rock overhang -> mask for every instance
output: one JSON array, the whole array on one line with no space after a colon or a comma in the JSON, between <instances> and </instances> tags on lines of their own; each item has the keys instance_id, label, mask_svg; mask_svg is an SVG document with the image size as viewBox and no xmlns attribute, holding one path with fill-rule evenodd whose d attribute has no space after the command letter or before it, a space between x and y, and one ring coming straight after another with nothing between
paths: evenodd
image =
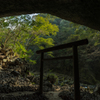
<instances>
[{"instance_id":1,"label":"rock overhang","mask_svg":"<svg viewBox=\"0 0 100 100\"><path fill-rule=\"evenodd\" d=\"M0 17L3 17L12 16L24 14L39 13L47 13L57 16L66 20L68 20L79 24L84 25L97 30L100 30L100 17L99 19L100 11L100 0L0 0Z\"/></svg>"}]
</instances>

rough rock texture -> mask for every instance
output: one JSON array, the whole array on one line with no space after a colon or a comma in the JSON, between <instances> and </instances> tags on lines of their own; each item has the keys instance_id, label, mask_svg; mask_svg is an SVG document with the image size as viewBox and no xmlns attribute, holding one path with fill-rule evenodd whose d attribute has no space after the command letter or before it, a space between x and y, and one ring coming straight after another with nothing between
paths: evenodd
<instances>
[{"instance_id":1,"label":"rough rock texture","mask_svg":"<svg viewBox=\"0 0 100 100\"><path fill-rule=\"evenodd\" d=\"M14 72L9 70L7 71L1 71L0 74L0 93L7 93L21 91L36 91L38 89L38 85L32 85L32 84L28 78L27 77L23 77L19 76L21 75L17 76L11 73Z\"/></svg>"},{"instance_id":2,"label":"rough rock texture","mask_svg":"<svg viewBox=\"0 0 100 100\"><path fill-rule=\"evenodd\" d=\"M100 96L94 95L96 94L92 94L88 92L81 92L80 96L81 100L100 100ZM59 97L60 97L64 100L74 100L74 92L71 92L71 93L67 91L63 91L59 93Z\"/></svg>"},{"instance_id":3,"label":"rough rock texture","mask_svg":"<svg viewBox=\"0 0 100 100\"><path fill-rule=\"evenodd\" d=\"M70 21L75 22L80 24L85 25L94 29L100 30L100 20L99 16L100 10L100 0L0 0L0 17L2 17L16 15L36 13L48 13L59 17Z\"/></svg>"},{"instance_id":4,"label":"rough rock texture","mask_svg":"<svg viewBox=\"0 0 100 100\"><path fill-rule=\"evenodd\" d=\"M34 100L32 99L37 100L48 100L45 96L41 95L38 94L39 90L39 75L36 74L32 75L30 74L23 77L21 76L20 72L16 71L15 68L10 69L8 68L9 69L0 70L0 100ZM50 98L51 98L50 95L47 93L51 91L54 94L59 93L59 95L56 95L62 98L64 100L74 100L74 85L69 85L67 84L63 86L55 85L45 79L44 81L43 79L43 92L49 95L49 96L46 96ZM82 100L100 100L100 95L94 93L90 94L89 91L85 91L87 90L83 88L85 87L81 87L80 93L81 91L81 96ZM49 99L49 100L59 100L57 99ZM55 98L54 96L53 98ZM33 84L34 83L36 84ZM36 94L33 94L34 93Z\"/></svg>"},{"instance_id":5,"label":"rough rock texture","mask_svg":"<svg viewBox=\"0 0 100 100\"><path fill-rule=\"evenodd\" d=\"M32 93L30 94L26 94L18 96L9 95L5 97L6 96L0 96L0 100L49 100L46 96L42 95L40 95L37 93Z\"/></svg>"},{"instance_id":6,"label":"rough rock texture","mask_svg":"<svg viewBox=\"0 0 100 100\"><path fill-rule=\"evenodd\" d=\"M4 45L2 43L0 48L0 69L6 68L5 69L8 68L8 67L11 68L13 66L13 68L17 68L17 66L23 69L24 68L24 72L25 70L29 70L29 68L25 66L29 66L29 64L27 63L27 61L25 60L25 58L20 58L18 57L18 54L16 56L12 49L9 48L4 48ZM22 68L22 67L24 67ZM15 66L16 66L16 67ZM28 72L27 73L28 73Z\"/></svg>"}]
</instances>

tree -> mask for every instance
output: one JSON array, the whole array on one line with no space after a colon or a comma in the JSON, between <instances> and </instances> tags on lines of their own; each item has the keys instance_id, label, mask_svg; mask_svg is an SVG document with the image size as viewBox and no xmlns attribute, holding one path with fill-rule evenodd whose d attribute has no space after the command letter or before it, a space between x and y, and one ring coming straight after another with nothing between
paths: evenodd
<instances>
[{"instance_id":1,"label":"tree","mask_svg":"<svg viewBox=\"0 0 100 100\"><path fill-rule=\"evenodd\" d=\"M0 29L0 35L1 41L0 42L4 44L5 48L9 47L12 48L13 48L13 50L19 54L22 59L24 57L32 62L34 62L34 60L30 60L30 57L34 55L34 52L29 48L33 46L35 46L35 48L38 48L34 50L40 49L43 49L54 45L53 43L53 39L48 36L55 35L56 35L56 34L59 30L57 26L50 23L49 22L47 18L44 18L40 16L39 15L34 17L35 16L31 17L30 15L21 15L23 16L19 16L13 17L14 16L3 18L0 19L1 23L0 25L3 26Z\"/></svg>"}]
</instances>

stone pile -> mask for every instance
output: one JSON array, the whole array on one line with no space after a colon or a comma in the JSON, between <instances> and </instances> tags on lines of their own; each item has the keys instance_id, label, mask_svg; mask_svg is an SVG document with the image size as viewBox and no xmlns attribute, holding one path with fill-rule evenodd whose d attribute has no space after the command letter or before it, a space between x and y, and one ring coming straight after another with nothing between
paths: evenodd
<instances>
[{"instance_id":1,"label":"stone pile","mask_svg":"<svg viewBox=\"0 0 100 100\"><path fill-rule=\"evenodd\" d=\"M32 84L28 78L26 77L21 77L20 74L16 76L16 75L11 72L13 71L8 70L10 71L1 71L0 74L0 93L7 93L19 91L37 91L38 87L38 85L32 85Z\"/></svg>"},{"instance_id":2,"label":"stone pile","mask_svg":"<svg viewBox=\"0 0 100 100\"><path fill-rule=\"evenodd\" d=\"M21 74L13 69L8 69L0 71L0 100L15 100L13 99L18 100L34 100L32 99L37 100L48 100L45 96L37 94L36 93L38 93L39 89L39 85L35 84L33 84L33 82L36 83L38 83L39 79L36 75L36 77L31 75L24 76L26 77L21 76ZM52 88L52 84L51 84L48 82L44 82L44 86L45 84L43 91L47 91L46 92L53 89L50 88ZM27 94L14 96L13 93L18 93L19 95L19 92L23 92L21 93L25 92L26 91L28 92L26 93L31 92L33 93L31 94ZM7 97L7 93L8 95L9 93L13 94L9 96L9 94ZM32 94L34 93L35 91L35 94ZM1 95L4 94L6 95Z\"/></svg>"},{"instance_id":3,"label":"stone pile","mask_svg":"<svg viewBox=\"0 0 100 100\"><path fill-rule=\"evenodd\" d=\"M84 91L80 93L80 99L83 100L100 100L100 96L99 95L88 93L90 92L84 92ZM74 100L75 95L74 97L74 91L72 92L67 91L63 91L59 93L59 97L60 97L64 100Z\"/></svg>"},{"instance_id":4,"label":"stone pile","mask_svg":"<svg viewBox=\"0 0 100 100\"><path fill-rule=\"evenodd\" d=\"M6 49L2 47L4 46L1 46L0 49L0 69L9 67L10 66L14 66L18 65L21 66L25 64L25 62L26 64L25 59L23 59L19 58L18 54L14 53L12 49Z\"/></svg>"}]
</instances>

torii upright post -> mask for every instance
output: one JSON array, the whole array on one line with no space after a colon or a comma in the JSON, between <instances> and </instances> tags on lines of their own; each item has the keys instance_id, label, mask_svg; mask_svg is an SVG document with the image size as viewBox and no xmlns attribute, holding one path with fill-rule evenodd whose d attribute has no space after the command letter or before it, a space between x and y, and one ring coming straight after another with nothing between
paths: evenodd
<instances>
[{"instance_id":1,"label":"torii upright post","mask_svg":"<svg viewBox=\"0 0 100 100\"><path fill-rule=\"evenodd\" d=\"M74 88L75 100L80 100L80 90L79 77L79 72L78 59L78 53L77 46L73 46L73 57L74 71Z\"/></svg>"},{"instance_id":2,"label":"torii upright post","mask_svg":"<svg viewBox=\"0 0 100 100\"><path fill-rule=\"evenodd\" d=\"M41 60L40 73L40 94L44 93L43 92L43 63L44 53L41 53Z\"/></svg>"}]
</instances>

